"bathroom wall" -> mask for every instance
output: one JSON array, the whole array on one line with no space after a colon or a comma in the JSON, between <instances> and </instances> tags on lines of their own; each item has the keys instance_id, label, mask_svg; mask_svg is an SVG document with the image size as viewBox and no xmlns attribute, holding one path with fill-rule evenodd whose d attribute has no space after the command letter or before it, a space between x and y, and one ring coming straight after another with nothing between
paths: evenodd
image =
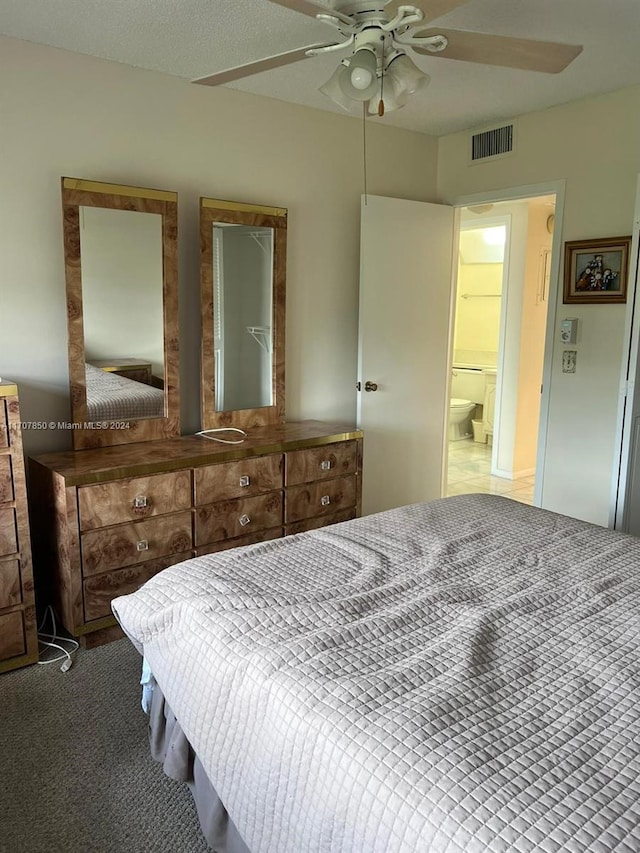
<instances>
[{"instance_id":1,"label":"bathroom wall","mask_svg":"<svg viewBox=\"0 0 640 853\"><path fill-rule=\"evenodd\" d=\"M503 263L466 263L460 262L458 270L458 278L454 343L454 366L496 366L498 353Z\"/></svg>"}]
</instances>

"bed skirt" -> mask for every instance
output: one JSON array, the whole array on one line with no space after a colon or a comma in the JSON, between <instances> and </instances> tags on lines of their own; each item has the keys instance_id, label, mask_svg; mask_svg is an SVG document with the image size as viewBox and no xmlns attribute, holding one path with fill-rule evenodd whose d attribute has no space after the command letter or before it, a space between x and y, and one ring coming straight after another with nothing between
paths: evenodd
<instances>
[{"instance_id":1,"label":"bed skirt","mask_svg":"<svg viewBox=\"0 0 640 853\"><path fill-rule=\"evenodd\" d=\"M196 807L201 828L207 842L216 853L250 853L204 770L165 699L159 687L155 683L149 716L149 733L151 754L154 759L160 762L166 775L175 780L187 783L191 791Z\"/></svg>"}]
</instances>

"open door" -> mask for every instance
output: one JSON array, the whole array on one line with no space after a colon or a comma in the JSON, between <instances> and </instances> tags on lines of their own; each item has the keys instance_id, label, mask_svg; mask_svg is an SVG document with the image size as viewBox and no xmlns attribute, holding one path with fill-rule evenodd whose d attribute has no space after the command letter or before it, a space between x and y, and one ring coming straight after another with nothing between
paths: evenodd
<instances>
[{"instance_id":1,"label":"open door","mask_svg":"<svg viewBox=\"0 0 640 853\"><path fill-rule=\"evenodd\" d=\"M358 426L364 430L363 515L411 503L442 497L444 453L448 420L448 375L454 243L454 208L449 206L367 195L362 201L358 380Z\"/></svg>"}]
</instances>

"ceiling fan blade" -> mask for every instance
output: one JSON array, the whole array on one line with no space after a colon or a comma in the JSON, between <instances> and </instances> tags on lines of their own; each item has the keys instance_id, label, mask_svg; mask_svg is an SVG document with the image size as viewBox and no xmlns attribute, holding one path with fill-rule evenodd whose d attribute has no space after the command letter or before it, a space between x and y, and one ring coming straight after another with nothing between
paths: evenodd
<instances>
[{"instance_id":1,"label":"ceiling fan blade","mask_svg":"<svg viewBox=\"0 0 640 853\"><path fill-rule=\"evenodd\" d=\"M448 39L448 46L440 52L433 52L426 48L412 45L413 50L423 55L512 68L549 73L558 73L565 69L582 51L582 46L491 35L467 31L430 29L413 33L415 37L443 35Z\"/></svg>"},{"instance_id":2,"label":"ceiling fan blade","mask_svg":"<svg viewBox=\"0 0 640 853\"><path fill-rule=\"evenodd\" d=\"M200 78L190 81L197 84L212 86L220 85L293 63L303 59L307 58L307 51L322 46L317 44L307 46L241 65Z\"/></svg>"}]
</instances>

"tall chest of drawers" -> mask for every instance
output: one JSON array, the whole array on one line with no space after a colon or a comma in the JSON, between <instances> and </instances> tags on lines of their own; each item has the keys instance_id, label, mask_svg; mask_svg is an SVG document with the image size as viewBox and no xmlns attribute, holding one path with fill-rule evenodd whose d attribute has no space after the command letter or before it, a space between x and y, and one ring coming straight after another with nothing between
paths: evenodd
<instances>
[{"instance_id":1,"label":"tall chest of drawers","mask_svg":"<svg viewBox=\"0 0 640 853\"><path fill-rule=\"evenodd\" d=\"M120 635L109 607L113 598L133 591L160 570L191 557L292 534L357 517L361 508L362 432L343 425L310 421L253 429L241 445L220 444L195 435L164 441L46 455L31 460L32 499L40 518L48 520L43 550L37 552L38 583L47 599L52 600L65 627L90 647Z\"/></svg>"},{"instance_id":2,"label":"tall chest of drawers","mask_svg":"<svg viewBox=\"0 0 640 853\"><path fill-rule=\"evenodd\" d=\"M18 392L17 385L0 380L0 672L26 665L38 660L38 645L25 476Z\"/></svg>"}]
</instances>

